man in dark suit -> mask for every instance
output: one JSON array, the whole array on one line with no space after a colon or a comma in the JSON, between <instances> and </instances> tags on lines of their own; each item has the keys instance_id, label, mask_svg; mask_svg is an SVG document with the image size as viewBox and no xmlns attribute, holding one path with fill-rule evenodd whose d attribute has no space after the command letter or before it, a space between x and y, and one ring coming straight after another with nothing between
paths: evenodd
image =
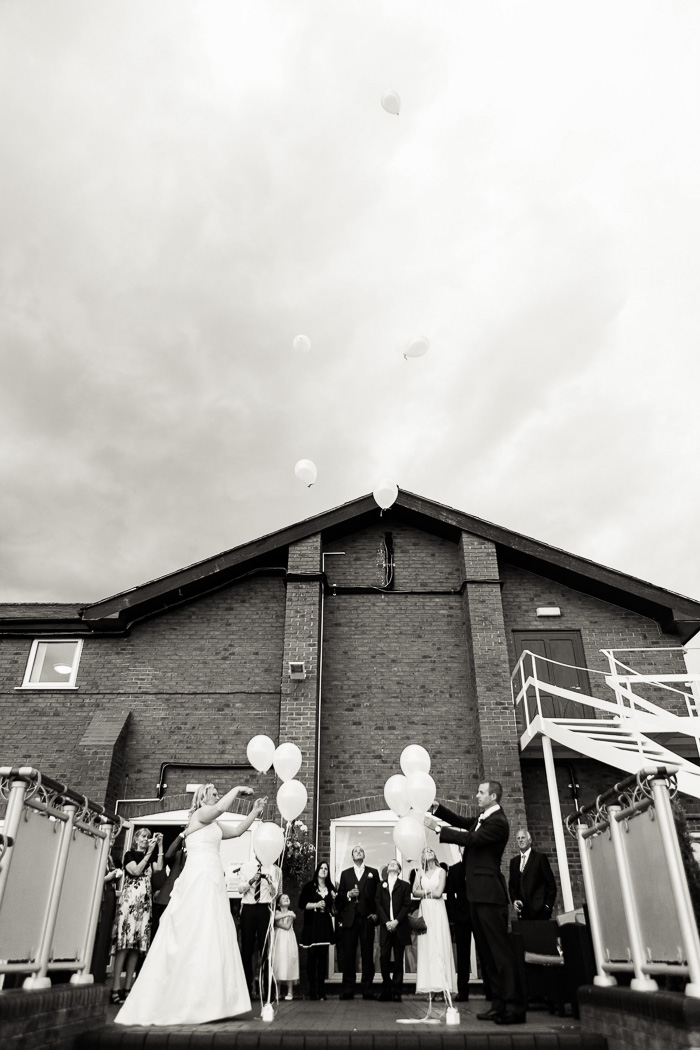
<instances>
[{"instance_id":1,"label":"man in dark suit","mask_svg":"<svg viewBox=\"0 0 700 1050\"><path fill-rule=\"evenodd\" d=\"M356 953L359 940L361 956L361 982L363 999L374 1000L372 986L375 972L374 963L374 936L377 919L376 897L379 880L378 870L364 865L365 852L360 845L352 849L353 866L341 872L336 901L336 907L342 929L343 956L344 960L341 999L354 999Z\"/></svg>"},{"instance_id":2,"label":"man in dark suit","mask_svg":"<svg viewBox=\"0 0 700 1050\"><path fill-rule=\"evenodd\" d=\"M448 868L445 891L447 915L454 934L456 951L457 979L457 995L452 997L459 1001L469 1001L469 984L471 965L472 924L469 903L466 893L465 871L463 859Z\"/></svg>"},{"instance_id":3,"label":"man in dark suit","mask_svg":"<svg viewBox=\"0 0 700 1050\"><path fill-rule=\"evenodd\" d=\"M440 832L440 841L456 843L464 848L465 883L474 933L481 952L481 961L491 987L492 1004L489 1010L477 1015L480 1020L492 1020L501 1025L525 1023L525 1004L518 978L514 949L508 933L508 893L499 865L509 836L509 824L500 804L502 789L497 780L480 783L476 798L481 812L479 818L465 818L439 805L434 811L437 821L432 817L426 817L426 823Z\"/></svg>"},{"instance_id":4,"label":"man in dark suit","mask_svg":"<svg viewBox=\"0 0 700 1050\"><path fill-rule=\"evenodd\" d=\"M383 984L378 1000L400 1002L404 968L404 949L411 941L411 929L407 918L411 905L411 889L409 883L400 878L401 866L397 860L393 859L387 864L386 879L381 882L376 899L377 914L380 922L380 966ZM391 972L391 961L392 951L394 958L393 980Z\"/></svg>"},{"instance_id":5,"label":"man in dark suit","mask_svg":"<svg viewBox=\"0 0 700 1050\"><path fill-rule=\"evenodd\" d=\"M557 891L556 882L548 858L544 854L532 849L532 839L528 831L521 828L515 836L520 852L510 860L509 890L510 897L520 920L550 920Z\"/></svg>"}]
</instances>

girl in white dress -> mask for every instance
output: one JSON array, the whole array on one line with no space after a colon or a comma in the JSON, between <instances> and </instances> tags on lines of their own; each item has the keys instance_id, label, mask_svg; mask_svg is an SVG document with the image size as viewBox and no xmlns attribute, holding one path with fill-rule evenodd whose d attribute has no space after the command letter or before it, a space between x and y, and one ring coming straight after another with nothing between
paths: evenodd
<instances>
[{"instance_id":1,"label":"girl in white dress","mask_svg":"<svg viewBox=\"0 0 700 1050\"><path fill-rule=\"evenodd\" d=\"M416 992L437 993L454 993L456 989L456 976L449 925L443 894L446 881L446 873L438 863L436 854L427 846L421 854L421 867L416 875L412 891L414 896L421 898L420 910L428 930L416 938L417 962Z\"/></svg>"},{"instance_id":2,"label":"girl in white dress","mask_svg":"<svg viewBox=\"0 0 700 1050\"><path fill-rule=\"evenodd\" d=\"M220 840L242 835L263 811L267 799L257 799L247 817L234 827L216 822L239 795L253 794L250 788L236 787L220 798L214 785L207 783L196 790L186 831L187 862L175 885L146 959L126 1002L114 1021L123 1025L158 1025L195 1024L238 1015L252 1009L238 945L236 928L231 915L220 854Z\"/></svg>"},{"instance_id":3,"label":"girl in white dress","mask_svg":"<svg viewBox=\"0 0 700 1050\"><path fill-rule=\"evenodd\" d=\"M297 942L293 927L295 915L289 908L290 904L290 899L288 895L282 894L279 899L279 906L275 913L274 926L274 941L272 955L272 969L275 979L279 982L285 981L287 985L286 1000L293 1000L293 985L299 981L299 955Z\"/></svg>"}]
</instances>

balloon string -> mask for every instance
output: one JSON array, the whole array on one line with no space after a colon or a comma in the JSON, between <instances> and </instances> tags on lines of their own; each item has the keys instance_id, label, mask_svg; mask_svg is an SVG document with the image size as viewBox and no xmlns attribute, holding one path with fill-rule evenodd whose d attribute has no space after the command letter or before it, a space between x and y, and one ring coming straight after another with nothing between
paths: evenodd
<instances>
[{"instance_id":1,"label":"balloon string","mask_svg":"<svg viewBox=\"0 0 700 1050\"><path fill-rule=\"evenodd\" d=\"M274 894L270 904L270 918L261 955L261 959L265 959L265 949L269 943L268 962L268 985L266 1005L271 1005L272 987L274 980L276 1004L279 1004L279 986L272 969L272 961L275 937L274 918L277 898L280 890ZM282 873L287 844L290 835L291 823L287 820L284 836L284 841L282 853L279 859L280 872Z\"/></svg>"}]
</instances>

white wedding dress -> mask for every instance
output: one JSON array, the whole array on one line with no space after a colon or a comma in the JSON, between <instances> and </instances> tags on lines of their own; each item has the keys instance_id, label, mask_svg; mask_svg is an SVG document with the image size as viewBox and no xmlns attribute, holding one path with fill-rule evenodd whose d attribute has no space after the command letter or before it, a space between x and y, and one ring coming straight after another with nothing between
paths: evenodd
<instances>
[{"instance_id":1,"label":"white wedding dress","mask_svg":"<svg viewBox=\"0 0 700 1050\"><path fill-rule=\"evenodd\" d=\"M438 993L448 991L452 994L456 991L456 973L450 932L445 903L442 897L434 898L425 897L421 899L420 911L426 923L427 930L416 938L417 965L416 982L416 992L425 992ZM440 881L440 869L434 869L431 873L421 874L421 887L427 892L437 892Z\"/></svg>"},{"instance_id":2,"label":"white wedding dress","mask_svg":"<svg viewBox=\"0 0 700 1050\"><path fill-rule=\"evenodd\" d=\"M121 1025L167 1025L200 1023L238 1015L252 1009L238 945L236 928L230 911L220 854L221 830L215 821L189 834L187 838L187 860L177 881L153 942L130 994L115 1020Z\"/></svg>"}]
</instances>

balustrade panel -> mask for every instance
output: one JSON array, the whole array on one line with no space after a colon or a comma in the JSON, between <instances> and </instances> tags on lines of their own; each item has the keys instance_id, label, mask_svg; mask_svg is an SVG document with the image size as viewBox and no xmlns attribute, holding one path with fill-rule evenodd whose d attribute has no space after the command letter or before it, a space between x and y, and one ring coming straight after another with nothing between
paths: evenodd
<instances>
[{"instance_id":1,"label":"balustrade panel","mask_svg":"<svg viewBox=\"0 0 700 1050\"><path fill-rule=\"evenodd\" d=\"M63 823L34 808L26 806L18 825L12 859L0 913L0 959L14 961L33 961L39 948L44 927L63 827Z\"/></svg>"}]
</instances>

